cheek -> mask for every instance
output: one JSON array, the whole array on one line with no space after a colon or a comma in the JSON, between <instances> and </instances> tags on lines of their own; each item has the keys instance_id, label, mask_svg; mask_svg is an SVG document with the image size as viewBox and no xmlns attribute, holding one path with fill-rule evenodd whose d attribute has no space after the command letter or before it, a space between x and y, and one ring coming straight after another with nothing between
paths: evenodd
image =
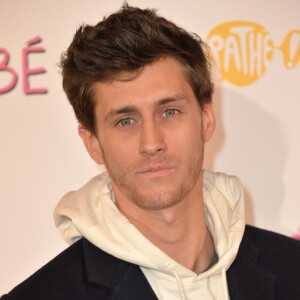
<instances>
[{"instance_id":1,"label":"cheek","mask_svg":"<svg viewBox=\"0 0 300 300\"><path fill-rule=\"evenodd\" d=\"M106 163L112 166L114 166L118 168L123 168L132 164L132 160L135 152L131 142L128 141L113 137L114 136L110 136L102 140L102 149Z\"/></svg>"},{"instance_id":2,"label":"cheek","mask_svg":"<svg viewBox=\"0 0 300 300\"><path fill-rule=\"evenodd\" d=\"M188 161L200 151L201 151L203 143L202 136L200 128L192 126L178 131L168 138L168 148L169 152L178 157L183 161L184 160Z\"/></svg>"},{"instance_id":3,"label":"cheek","mask_svg":"<svg viewBox=\"0 0 300 300\"><path fill-rule=\"evenodd\" d=\"M175 143L176 144L183 143L186 148L195 146L196 145L200 143L198 142L202 142L202 126L200 120L191 118L192 119L187 120L184 126L173 135L173 139Z\"/></svg>"}]
</instances>

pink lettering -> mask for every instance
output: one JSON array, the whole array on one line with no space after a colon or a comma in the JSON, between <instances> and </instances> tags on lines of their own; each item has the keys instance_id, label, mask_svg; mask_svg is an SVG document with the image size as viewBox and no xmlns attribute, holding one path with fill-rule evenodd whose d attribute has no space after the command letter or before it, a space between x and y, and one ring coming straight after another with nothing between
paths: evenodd
<instances>
[{"instance_id":1,"label":"pink lettering","mask_svg":"<svg viewBox=\"0 0 300 300\"><path fill-rule=\"evenodd\" d=\"M45 73L46 71L43 67L38 68L29 68L29 62L28 58L29 54L34 53L41 53L46 51L43 47L31 47L34 45L40 42L41 42L41 38L37 35L36 37L26 42L27 46L29 47L24 48L22 52L23 64L23 90L25 94L44 94L48 92L49 91L45 88L31 88L29 82L29 76Z\"/></svg>"},{"instance_id":2,"label":"pink lettering","mask_svg":"<svg viewBox=\"0 0 300 300\"><path fill-rule=\"evenodd\" d=\"M3 48L0 48L0 54L4 55L3 56L3 60L0 63L0 72L2 71L9 72L11 75L11 79L6 86L0 86L0 94L3 94L8 92L12 90L15 86L17 82L18 76L14 69L13 69L9 66L8 65L10 56L7 50Z\"/></svg>"},{"instance_id":3,"label":"pink lettering","mask_svg":"<svg viewBox=\"0 0 300 300\"><path fill-rule=\"evenodd\" d=\"M293 238L298 239L300 240L300 227L299 226L298 231L299 233L297 234L292 235Z\"/></svg>"}]
</instances>

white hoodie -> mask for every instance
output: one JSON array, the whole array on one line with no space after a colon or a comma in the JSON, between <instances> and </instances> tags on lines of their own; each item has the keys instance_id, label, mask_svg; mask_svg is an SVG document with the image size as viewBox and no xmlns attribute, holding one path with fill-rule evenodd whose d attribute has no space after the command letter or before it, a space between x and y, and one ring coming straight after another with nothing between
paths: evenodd
<instances>
[{"instance_id":1,"label":"white hoodie","mask_svg":"<svg viewBox=\"0 0 300 300\"><path fill-rule=\"evenodd\" d=\"M70 192L61 199L54 212L55 223L62 232L67 242L71 243L83 236L93 244L108 253L118 258L140 266L140 267L150 284L159 299L173 300L220 299L229 299L225 272L230 266L236 257L241 240L243 236L245 225L243 190L239 180L235 177L226 175L222 173L203 172L203 195L207 228L208 228L213 238L216 251L219 259L217 263L209 269L199 275L179 264L154 245L139 232L118 209L115 204L108 174L105 172L93 178L89 182L76 192Z\"/></svg>"}]
</instances>

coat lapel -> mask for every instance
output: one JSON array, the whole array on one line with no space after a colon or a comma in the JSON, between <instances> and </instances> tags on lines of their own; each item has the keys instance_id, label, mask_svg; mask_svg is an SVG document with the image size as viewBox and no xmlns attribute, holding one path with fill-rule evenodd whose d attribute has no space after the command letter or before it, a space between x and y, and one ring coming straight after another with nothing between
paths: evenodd
<instances>
[{"instance_id":1,"label":"coat lapel","mask_svg":"<svg viewBox=\"0 0 300 300\"><path fill-rule=\"evenodd\" d=\"M259 256L259 251L251 242L248 238L244 236L243 240L240 247L238 254L235 260L229 269L227 273L227 278L230 297L231 300L241 299L242 300L268 300L275 299L275 276L267 272L255 264Z\"/></svg>"},{"instance_id":2,"label":"coat lapel","mask_svg":"<svg viewBox=\"0 0 300 300\"><path fill-rule=\"evenodd\" d=\"M106 296L106 299L115 300L119 299L126 300L138 299L149 300L158 300L158 299L144 275L138 266L132 264L121 260L103 251L92 244L85 239L82 239L86 268L86 273L88 282L96 284L100 287L100 286L106 290L110 290L109 296Z\"/></svg>"},{"instance_id":3,"label":"coat lapel","mask_svg":"<svg viewBox=\"0 0 300 300\"><path fill-rule=\"evenodd\" d=\"M130 264L128 268L118 283L115 288L115 292L120 298L126 300L138 299L149 300L158 300L158 299L151 287L146 278L138 266Z\"/></svg>"}]
</instances>

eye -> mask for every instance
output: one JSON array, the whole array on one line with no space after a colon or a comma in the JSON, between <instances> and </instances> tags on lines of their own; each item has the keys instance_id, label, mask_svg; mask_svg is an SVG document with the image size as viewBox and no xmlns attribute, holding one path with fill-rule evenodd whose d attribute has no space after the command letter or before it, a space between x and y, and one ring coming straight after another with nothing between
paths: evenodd
<instances>
[{"instance_id":1,"label":"eye","mask_svg":"<svg viewBox=\"0 0 300 300\"><path fill-rule=\"evenodd\" d=\"M117 123L118 126L124 127L132 125L134 122L131 118L126 118L119 120Z\"/></svg>"},{"instance_id":2,"label":"eye","mask_svg":"<svg viewBox=\"0 0 300 300\"><path fill-rule=\"evenodd\" d=\"M175 116L178 112L178 110L176 109L169 109L167 110L162 114L166 117L170 117Z\"/></svg>"}]
</instances>

